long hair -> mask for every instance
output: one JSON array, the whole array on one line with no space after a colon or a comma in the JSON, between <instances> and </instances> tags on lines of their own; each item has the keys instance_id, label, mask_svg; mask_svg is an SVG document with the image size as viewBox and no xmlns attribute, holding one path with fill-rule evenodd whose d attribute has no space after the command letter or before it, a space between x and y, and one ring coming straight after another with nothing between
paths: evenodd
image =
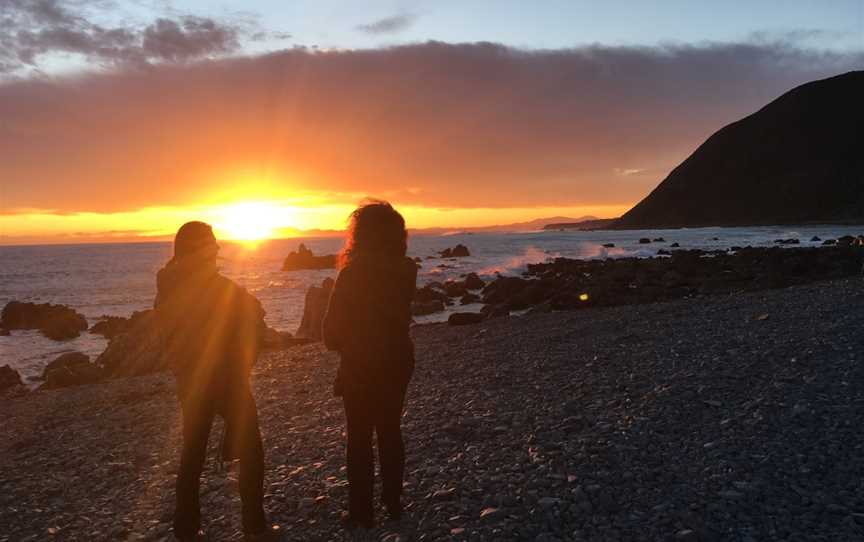
<instances>
[{"instance_id":1,"label":"long hair","mask_svg":"<svg viewBox=\"0 0 864 542\"><path fill-rule=\"evenodd\" d=\"M387 202L379 200L368 200L351 213L344 247L340 254L339 261L340 269L356 260L360 256L365 256L380 260L397 260L405 257L407 250L407 234L404 217Z\"/></svg>"}]
</instances>

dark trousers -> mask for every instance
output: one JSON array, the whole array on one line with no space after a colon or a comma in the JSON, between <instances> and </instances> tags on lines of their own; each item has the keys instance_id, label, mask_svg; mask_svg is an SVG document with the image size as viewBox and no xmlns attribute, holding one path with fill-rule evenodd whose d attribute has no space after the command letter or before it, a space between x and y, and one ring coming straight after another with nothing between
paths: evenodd
<instances>
[{"instance_id":1,"label":"dark trousers","mask_svg":"<svg viewBox=\"0 0 864 542\"><path fill-rule=\"evenodd\" d=\"M226 439L223 450L223 459L239 458L239 486L242 503L242 519L244 532L253 533L265 530L266 520L263 508L263 451L256 407L253 397L247 389L228 400L215 400L210 397L181 400L183 423L183 445L176 487L176 506L174 520L174 531L177 536L193 534L201 527L201 520L199 494L200 478L206 458L207 443L215 416L220 415L225 421Z\"/></svg>"},{"instance_id":2,"label":"dark trousers","mask_svg":"<svg viewBox=\"0 0 864 542\"><path fill-rule=\"evenodd\" d=\"M373 506L374 459L372 444L373 429L377 436L377 440L381 474L383 484L382 501L386 504L398 504L402 491L405 457L400 424L406 388L373 391L353 390L347 385L343 397L347 423L347 470L349 485L349 514L359 520L370 520L374 517Z\"/></svg>"}]
</instances>

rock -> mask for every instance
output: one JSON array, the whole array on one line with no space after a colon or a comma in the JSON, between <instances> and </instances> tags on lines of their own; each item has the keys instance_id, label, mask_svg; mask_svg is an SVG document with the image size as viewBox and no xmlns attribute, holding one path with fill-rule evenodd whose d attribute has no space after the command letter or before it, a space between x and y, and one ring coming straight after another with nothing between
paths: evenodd
<instances>
[{"instance_id":1,"label":"rock","mask_svg":"<svg viewBox=\"0 0 864 542\"><path fill-rule=\"evenodd\" d=\"M95 383L103 379L103 371L99 366L90 362L89 356L79 352L70 352L60 356L48 364L44 370L42 377L45 383L38 389L51 389Z\"/></svg>"},{"instance_id":2,"label":"rock","mask_svg":"<svg viewBox=\"0 0 864 542\"><path fill-rule=\"evenodd\" d=\"M296 252L291 252L285 259L282 267L282 271L309 270L332 269L336 267L337 259L337 255L329 255L317 256L313 254L311 250L301 243Z\"/></svg>"},{"instance_id":3,"label":"rock","mask_svg":"<svg viewBox=\"0 0 864 542\"><path fill-rule=\"evenodd\" d=\"M495 523L505 518L505 513L502 509L493 507L488 507L483 509L480 513L480 518L481 522L486 523Z\"/></svg>"},{"instance_id":4,"label":"rock","mask_svg":"<svg viewBox=\"0 0 864 542\"><path fill-rule=\"evenodd\" d=\"M672 248L679 248L680 246L681 245L677 242L675 242L670 245L668 245Z\"/></svg>"},{"instance_id":5,"label":"rock","mask_svg":"<svg viewBox=\"0 0 864 542\"><path fill-rule=\"evenodd\" d=\"M98 334L110 339L119 334L126 332L129 328L131 322L131 318L126 318L114 316L103 316L102 319L91 326L89 332L92 334Z\"/></svg>"},{"instance_id":6,"label":"rock","mask_svg":"<svg viewBox=\"0 0 864 542\"><path fill-rule=\"evenodd\" d=\"M439 290L438 287L443 288L443 285L439 285L439 283L430 283L416 290L414 298L414 302L427 303L434 301L439 301L443 304L448 303L448 298L447 294Z\"/></svg>"},{"instance_id":7,"label":"rock","mask_svg":"<svg viewBox=\"0 0 864 542\"><path fill-rule=\"evenodd\" d=\"M330 296L335 282L332 278L325 278L320 287L311 286L307 291L304 304L304 310L302 319L295 336L301 338L311 339L316 341L320 341L322 337L322 325L329 301Z\"/></svg>"},{"instance_id":8,"label":"rock","mask_svg":"<svg viewBox=\"0 0 864 542\"><path fill-rule=\"evenodd\" d=\"M467 257L471 255L466 245L458 244L451 248L447 248L440 252L439 256L443 258L448 258Z\"/></svg>"},{"instance_id":9,"label":"rock","mask_svg":"<svg viewBox=\"0 0 864 542\"><path fill-rule=\"evenodd\" d=\"M467 304L479 303L481 299L479 295L470 292L463 295L460 299L460 304L464 305Z\"/></svg>"},{"instance_id":10,"label":"rock","mask_svg":"<svg viewBox=\"0 0 864 542\"><path fill-rule=\"evenodd\" d=\"M468 292L464 282L458 281L449 280L443 284L443 288L445 293L448 297L460 297Z\"/></svg>"},{"instance_id":11,"label":"rock","mask_svg":"<svg viewBox=\"0 0 864 542\"><path fill-rule=\"evenodd\" d=\"M476 273L472 272L465 275L464 280L464 285L467 290L475 290L482 289L485 285L485 283Z\"/></svg>"},{"instance_id":12,"label":"rock","mask_svg":"<svg viewBox=\"0 0 864 542\"><path fill-rule=\"evenodd\" d=\"M653 238L652 242L657 243L665 243L666 241L663 237L659 237L654 239Z\"/></svg>"},{"instance_id":13,"label":"rock","mask_svg":"<svg viewBox=\"0 0 864 542\"><path fill-rule=\"evenodd\" d=\"M482 322L485 316L481 313L463 312L461 313L454 313L449 316L448 321L448 325L454 326L474 324Z\"/></svg>"},{"instance_id":14,"label":"rock","mask_svg":"<svg viewBox=\"0 0 864 542\"><path fill-rule=\"evenodd\" d=\"M118 377L135 376L168 370L168 361L163 352L163 345L160 333L153 310L135 312L131 317L127 331L111 338L107 347L95 360L96 365L102 368L105 377Z\"/></svg>"},{"instance_id":15,"label":"rock","mask_svg":"<svg viewBox=\"0 0 864 542\"><path fill-rule=\"evenodd\" d=\"M482 292L483 296L482 301L487 304L496 304L508 300L528 286L528 281L520 277L512 277L500 276L485 286Z\"/></svg>"},{"instance_id":16,"label":"rock","mask_svg":"<svg viewBox=\"0 0 864 542\"><path fill-rule=\"evenodd\" d=\"M800 244L800 240L796 238L790 238L788 239L777 239L773 242L776 244L785 245L795 245Z\"/></svg>"},{"instance_id":17,"label":"rock","mask_svg":"<svg viewBox=\"0 0 864 542\"><path fill-rule=\"evenodd\" d=\"M445 310L445 304L439 300L433 300L428 302L416 301L412 302L411 307L411 314L414 316L422 316L440 312Z\"/></svg>"},{"instance_id":18,"label":"rock","mask_svg":"<svg viewBox=\"0 0 864 542\"><path fill-rule=\"evenodd\" d=\"M260 348L267 350L278 350L311 343L315 341L310 338L305 338L293 337L291 333L283 331L279 331L268 326L261 338Z\"/></svg>"},{"instance_id":19,"label":"rock","mask_svg":"<svg viewBox=\"0 0 864 542\"><path fill-rule=\"evenodd\" d=\"M821 241L821 238L817 236L813 236L810 240L810 242L817 242Z\"/></svg>"},{"instance_id":20,"label":"rock","mask_svg":"<svg viewBox=\"0 0 864 542\"><path fill-rule=\"evenodd\" d=\"M837 241L834 239L827 239L822 242L822 245L827 246L829 246L837 244Z\"/></svg>"},{"instance_id":21,"label":"rock","mask_svg":"<svg viewBox=\"0 0 864 542\"><path fill-rule=\"evenodd\" d=\"M12 369L10 365L0 366L0 392L23 385L22 381L18 372Z\"/></svg>"},{"instance_id":22,"label":"rock","mask_svg":"<svg viewBox=\"0 0 864 542\"><path fill-rule=\"evenodd\" d=\"M16 301L10 301L5 306L0 317L0 327L8 330L19 329L38 329L47 337L54 340L66 340L78 337L80 333L88 328L87 322L83 315L68 307L61 305L28 303Z\"/></svg>"},{"instance_id":23,"label":"rock","mask_svg":"<svg viewBox=\"0 0 864 542\"><path fill-rule=\"evenodd\" d=\"M640 238L638 241L639 244L649 244L651 243L651 239L647 238Z\"/></svg>"}]
</instances>

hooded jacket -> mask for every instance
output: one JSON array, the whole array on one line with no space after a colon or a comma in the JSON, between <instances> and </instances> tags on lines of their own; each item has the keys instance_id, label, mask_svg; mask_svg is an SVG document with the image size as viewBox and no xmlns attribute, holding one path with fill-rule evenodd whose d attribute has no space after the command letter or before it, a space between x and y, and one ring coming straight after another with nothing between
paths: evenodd
<instances>
[{"instance_id":1,"label":"hooded jacket","mask_svg":"<svg viewBox=\"0 0 864 542\"><path fill-rule=\"evenodd\" d=\"M323 323L323 339L328 349L339 351L341 358L340 377L345 388L373 390L385 386L406 386L414 371L414 347L409 334L411 319L410 305L415 292L417 269L415 262L409 258L387 261L361 255L341 270L337 278Z\"/></svg>"},{"instance_id":2,"label":"hooded jacket","mask_svg":"<svg viewBox=\"0 0 864 542\"><path fill-rule=\"evenodd\" d=\"M246 389L249 374L257 358L259 340L264 328L264 311L256 298L232 281L219 274L216 269L193 261L173 260L157 273L157 295L154 306L163 341L163 347L176 378L181 399L195 397L222 398L235 389Z\"/></svg>"}]
</instances>

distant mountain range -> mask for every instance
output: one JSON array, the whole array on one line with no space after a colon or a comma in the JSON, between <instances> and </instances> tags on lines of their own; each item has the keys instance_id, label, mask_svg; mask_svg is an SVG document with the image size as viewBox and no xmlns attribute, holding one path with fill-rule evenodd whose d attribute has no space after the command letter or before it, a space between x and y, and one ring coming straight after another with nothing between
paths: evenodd
<instances>
[{"instance_id":1,"label":"distant mountain range","mask_svg":"<svg viewBox=\"0 0 864 542\"><path fill-rule=\"evenodd\" d=\"M855 71L827 79L804 84L786 93L755 113L722 128L707 139L694 153L678 166L644 199L613 224L614 228L644 228L864 222L864 71Z\"/></svg>"},{"instance_id":2,"label":"distant mountain range","mask_svg":"<svg viewBox=\"0 0 864 542\"><path fill-rule=\"evenodd\" d=\"M412 229L408 231L413 234L430 235L441 235L452 233L513 232L537 231L545 229L549 224L558 223L577 223L586 221L597 220L594 216L585 216L578 218L573 218L561 216L555 216L553 217L541 218L528 221L508 224L476 227L446 228L432 228Z\"/></svg>"}]
</instances>

